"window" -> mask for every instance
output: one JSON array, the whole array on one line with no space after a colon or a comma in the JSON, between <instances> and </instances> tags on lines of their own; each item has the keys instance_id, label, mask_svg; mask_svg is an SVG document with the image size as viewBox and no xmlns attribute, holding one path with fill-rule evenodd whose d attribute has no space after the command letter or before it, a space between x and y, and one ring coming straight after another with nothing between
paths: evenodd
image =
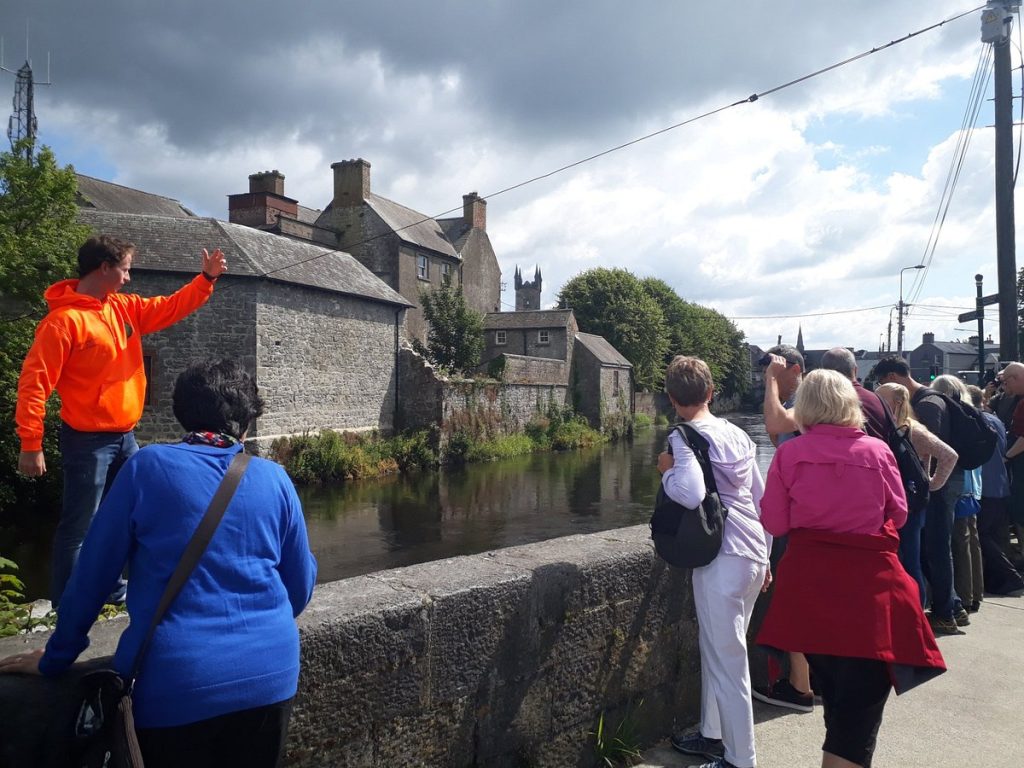
<instances>
[{"instance_id":1,"label":"window","mask_svg":"<svg viewBox=\"0 0 1024 768\"><path fill-rule=\"evenodd\" d=\"M449 280L451 277L451 265L447 263L442 263L441 268L441 273L442 281Z\"/></svg>"},{"instance_id":2,"label":"window","mask_svg":"<svg viewBox=\"0 0 1024 768\"><path fill-rule=\"evenodd\" d=\"M496 345L505 345L507 342L507 332L504 330L499 330L495 332L495 341Z\"/></svg>"},{"instance_id":3,"label":"window","mask_svg":"<svg viewBox=\"0 0 1024 768\"><path fill-rule=\"evenodd\" d=\"M613 374L613 396L617 396L621 393L620 380L620 374L619 370L614 370Z\"/></svg>"},{"instance_id":4,"label":"window","mask_svg":"<svg viewBox=\"0 0 1024 768\"><path fill-rule=\"evenodd\" d=\"M538 344L550 344L549 334L549 330L539 330L538 333Z\"/></svg>"},{"instance_id":5,"label":"window","mask_svg":"<svg viewBox=\"0 0 1024 768\"><path fill-rule=\"evenodd\" d=\"M429 280L429 258L425 255L417 255L417 275L419 279Z\"/></svg>"}]
</instances>

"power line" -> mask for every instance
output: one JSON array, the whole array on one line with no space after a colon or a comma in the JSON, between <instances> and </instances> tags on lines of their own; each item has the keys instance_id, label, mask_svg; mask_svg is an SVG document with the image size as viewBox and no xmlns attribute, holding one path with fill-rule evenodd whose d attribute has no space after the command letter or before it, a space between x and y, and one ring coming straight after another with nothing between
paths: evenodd
<instances>
[{"instance_id":1,"label":"power line","mask_svg":"<svg viewBox=\"0 0 1024 768\"><path fill-rule=\"evenodd\" d=\"M814 317L865 312L883 309L888 309L893 305L888 304L877 306L816 312L801 314L774 315L754 316L730 316L725 319L732 320L751 320L774 319L784 319Z\"/></svg>"}]
</instances>

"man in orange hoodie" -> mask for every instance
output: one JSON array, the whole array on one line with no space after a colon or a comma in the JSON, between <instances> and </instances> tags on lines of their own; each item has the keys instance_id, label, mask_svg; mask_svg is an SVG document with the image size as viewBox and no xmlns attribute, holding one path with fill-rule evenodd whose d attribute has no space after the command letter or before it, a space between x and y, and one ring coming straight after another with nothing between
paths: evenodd
<instances>
[{"instance_id":1,"label":"man in orange hoodie","mask_svg":"<svg viewBox=\"0 0 1024 768\"><path fill-rule=\"evenodd\" d=\"M18 471L33 478L46 472L42 446L45 403L55 388L62 399L60 445L64 475L63 504L53 546L51 601L56 609L94 514L120 466L138 450L133 430L142 413L146 385L140 337L166 328L202 306L212 294L214 281L228 268L222 251L202 252L202 273L171 296L150 298L118 293L129 281L135 245L104 235L89 238L78 251L79 279L63 280L49 287L44 295L51 310L38 326L19 379L15 420L21 443ZM123 600L124 583L110 596L113 601Z\"/></svg>"}]
</instances>

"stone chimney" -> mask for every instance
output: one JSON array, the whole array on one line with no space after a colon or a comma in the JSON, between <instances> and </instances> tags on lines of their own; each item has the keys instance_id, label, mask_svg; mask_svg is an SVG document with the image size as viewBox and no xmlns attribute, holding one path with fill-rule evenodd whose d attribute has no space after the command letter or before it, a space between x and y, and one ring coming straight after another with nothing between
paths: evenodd
<instances>
[{"instance_id":1,"label":"stone chimney","mask_svg":"<svg viewBox=\"0 0 1024 768\"><path fill-rule=\"evenodd\" d=\"M486 230L486 207L487 203L485 199L480 198L477 192L472 192L463 196L463 202L464 220L467 225L475 229Z\"/></svg>"},{"instance_id":2,"label":"stone chimney","mask_svg":"<svg viewBox=\"0 0 1024 768\"><path fill-rule=\"evenodd\" d=\"M370 163L361 158L333 163L331 167L334 173L334 194L333 203L335 207L349 207L361 204L371 192L370 179Z\"/></svg>"},{"instance_id":3,"label":"stone chimney","mask_svg":"<svg viewBox=\"0 0 1024 768\"><path fill-rule=\"evenodd\" d=\"M284 181L285 177L276 169L269 171L263 171L249 175L249 193L268 193L283 197L284 195Z\"/></svg>"},{"instance_id":4,"label":"stone chimney","mask_svg":"<svg viewBox=\"0 0 1024 768\"><path fill-rule=\"evenodd\" d=\"M298 201L284 196L284 175L276 170L257 172L249 176L249 193L228 195L229 222L261 229L273 228L282 213L291 218L298 218Z\"/></svg>"},{"instance_id":5,"label":"stone chimney","mask_svg":"<svg viewBox=\"0 0 1024 768\"><path fill-rule=\"evenodd\" d=\"M976 334L968 337L968 344L975 346L978 346L980 337Z\"/></svg>"},{"instance_id":6,"label":"stone chimney","mask_svg":"<svg viewBox=\"0 0 1024 768\"><path fill-rule=\"evenodd\" d=\"M922 337L922 344L935 344L935 333L924 333Z\"/></svg>"}]
</instances>

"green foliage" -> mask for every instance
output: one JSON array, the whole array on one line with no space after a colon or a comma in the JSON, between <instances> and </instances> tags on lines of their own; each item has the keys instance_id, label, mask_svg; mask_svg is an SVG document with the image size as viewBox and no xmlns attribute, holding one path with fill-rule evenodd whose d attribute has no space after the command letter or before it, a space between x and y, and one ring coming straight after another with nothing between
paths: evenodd
<instances>
[{"instance_id":1,"label":"green foliage","mask_svg":"<svg viewBox=\"0 0 1024 768\"><path fill-rule=\"evenodd\" d=\"M436 440L427 429L382 440L377 433L341 433L330 430L325 430L315 435L306 434L276 439L271 447L271 457L283 465L294 481L301 484L315 484L330 483L383 475L399 471L408 472L437 466Z\"/></svg>"},{"instance_id":2,"label":"green foliage","mask_svg":"<svg viewBox=\"0 0 1024 768\"><path fill-rule=\"evenodd\" d=\"M496 438L496 439L475 444L467 454L467 462L479 462L490 461L528 454L537 450L537 445L525 434L514 434Z\"/></svg>"},{"instance_id":3,"label":"green foliage","mask_svg":"<svg viewBox=\"0 0 1024 768\"><path fill-rule=\"evenodd\" d=\"M420 297L424 317L429 324L426 347L428 359L442 368L467 374L478 365L484 348L483 315L470 308L466 303L461 286L453 286L450 278L446 277L440 287L423 292Z\"/></svg>"},{"instance_id":4,"label":"green foliage","mask_svg":"<svg viewBox=\"0 0 1024 768\"><path fill-rule=\"evenodd\" d=\"M654 420L649 415L639 412L634 414L633 419L633 424L635 429L647 428L652 426L654 424Z\"/></svg>"},{"instance_id":5,"label":"green foliage","mask_svg":"<svg viewBox=\"0 0 1024 768\"><path fill-rule=\"evenodd\" d=\"M666 320L668 346L657 380L658 389L663 387L664 369L672 358L678 354L699 357L708 364L715 382L717 393L723 396L743 395L749 389L749 356L744 345L744 334L730 321L715 310L685 301L665 282L656 278L645 278L641 283L646 292L659 305Z\"/></svg>"},{"instance_id":6,"label":"green foliage","mask_svg":"<svg viewBox=\"0 0 1024 768\"><path fill-rule=\"evenodd\" d=\"M636 384L641 389L654 389L663 373L664 360L668 352L667 328L664 315L657 303L644 289L640 281L631 273L623 269L596 268L579 274L564 285L558 297L558 307L573 309L580 331L602 336L633 364Z\"/></svg>"},{"instance_id":7,"label":"green foliage","mask_svg":"<svg viewBox=\"0 0 1024 768\"><path fill-rule=\"evenodd\" d=\"M594 749L600 765L612 768L623 766L635 765L642 757L637 735L636 713L643 704L642 699L635 708L627 707L625 714L613 733L609 734L605 726L605 713L600 715L596 731L591 734L595 737Z\"/></svg>"},{"instance_id":8,"label":"green foliage","mask_svg":"<svg viewBox=\"0 0 1024 768\"><path fill-rule=\"evenodd\" d=\"M61 478L56 442L59 407L53 398L48 407L44 447L48 472L41 480L30 480L15 473L21 443L12 429L17 392L17 381L23 360L32 341L36 323L47 311L42 292L53 282L73 276L77 249L88 234L88 229L77 224L76 181L72 167L59 168L52 152L44 146L32 160L25 157L26 144L21 143L10 152L0 153L0 423L6 426L0 430L0 512L16 506L30 506L57 498Z\"/></svg>"},{"instance_id":9,"label":"green foliage","mask_svg":"<svg viewBox=\"0 0 1024 768\"><path fill-rule=\"evenodd\" d=\"M669 423L669 419L666 415L662 414L658 414L655 418L654 423L655 426L667 426Z\"/></svg>"},{"instance_id":10,"label":"green foliage","mask_svg":"<svg viewBox=\"0 0 1024 768\"><path fill-rule=\"evenodd\" d=\"M0 638L31 632L36 626L53 627L56 621L56 613L51 610L43 617L33 617L31 613L31 604L24 601L24 583L12 572L18 570L18 564L0 555Z\"/></svg>"}]
</instances>

